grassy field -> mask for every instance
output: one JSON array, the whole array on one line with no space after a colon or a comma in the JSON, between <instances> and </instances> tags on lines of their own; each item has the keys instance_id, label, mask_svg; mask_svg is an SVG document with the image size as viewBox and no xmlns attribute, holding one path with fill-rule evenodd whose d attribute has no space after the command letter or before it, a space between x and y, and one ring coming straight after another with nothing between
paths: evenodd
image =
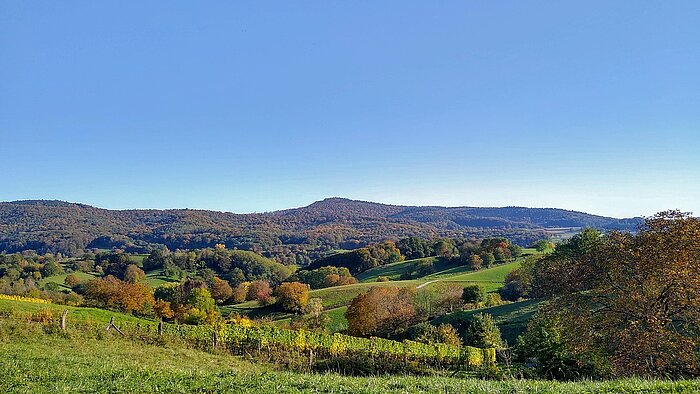
<instances>
[{"instance_id":1,"label":"grassy field","mask_svg":"<svg viewBox=\"0 0 700 394\"><path fill-rule=\"evenodd\" d=\"M515 380L492 381L467 378L400 376L352 377L335 374L311 374L280 371L266 365L255 364L239 357L223 354L213 354L174 345L163 347L134 342L111 335L97 337L69 331L65 334L47 334L40 325L14 322L0 319L0 393L44 393L67 392L126 393L164 392L173 393L207 392L282 393L542 393L691 393L700 391L700 381L675 381L626 380L595 382L567 382Z\"/></svg>"},{"instance_id":2,"label":"grassy field","mask_svg":"<svg viewBox=\"0 0 700 394\"><path fill-rule=\"evenodd\" d=\"M69 328L72 322L79 321L89 321L106 324L109 323L111 317L115 317L115 321L120 322L127 322L145 324L157 324L154 320L139 318L134 316L97 308L81 307L76 307L54 304L41 304L28 302L8 300L0 300L0 315L11 315L14 313L36 313L43 310L50 310L55 316L59 316L64 310L68 310L68 316L67 321Z\"/></svg>"},{"instance_id":3,"label":"grassy field","mask_svg":"<svg viewBox=\"0 0 700 394\"><path fill-rule=\"evenodd\" d=\"M480 284L488 291L494 291L503 286L504 281L507 274L519 266L520 262L514 262L474 272L472 271L463 274L442 276L441 275L424 277L418 280L362 283L316 290L312 291L310 297L321 297L325 308L338 308L342 306L347 306L354 297L366 291L373 286L397 286L401 287L412 286L417 286L428 283L424 288L428 288L439 285L441 283L456 283L462 286L470 284ZM341 312L335 312L333 316L333 327L347 327L347 322ZM343 313L348 308L343 308Z\"/></svg>"},{"instance_id":4,"label":"grassy field","mask_svg":"<svg viewBox=\"0 0 700 394\"><path fill-rule=\"evenodd\" d=\"M327 315L332 318L327 328L330 332L337 332L347 327L347 321L343 315L353 298L375 286L386 287L396 286L401 287L417 287L423 285L425 289L444 283L454 283L464 286L471 284L480 284L488 291L494 291L503 286L506 275L521 264L517 261L477 271L470 271L465 267L454 267L419 279L399 281L379 282L372 281L349 285L313 290L309 293L311 298L321 298ZM253 318L269 318L279 324L288 323L293 315L277 311L270 307L260 307L256 301L250 301L241 304L222 307L222 314L226 316L233 312ZM459 270L454 274L455 269Z\"/></svg>"},{"instance_id":5,"label":"grassy field","mask_svg":"<svg viewBox=\"0 0 700 394\"><path fill-rule=\"evenodd\" d=\"M399 280L402 274L413 272L420 263L431 262L436 271L442 271L460 266L458 262L451 261L434 257L425 258L402 261L381 266L365 271L357 275L357 279L361 282L376 282L377 278L381 276L387 277L391 280Z\"/></svg>"},{"instance_id":6,"label":"grassy field","mask_svg":"<svg viewBox=\"0 0 700 394\"><path fill-rule=\"evenodd\" d=\"M454 275L436 277L440 282L457 283L464 286L475 283L480 284L485 287L487 291L494 291L502 287L505 281L505 277L513 270L519 267L521 261L517 261L509 263L495 266L491 268ZM431 277L427 277L424 279L432 279Z\"/></svg>"},{"instance_id":7,"label":"grassy field","mask_svg":"<svg viewBox=\"0 0 700 394\"><path fill-rule=\"evenodd\" d=\"M83 272L77 271L70 273L66 273L45 278L41 279L38 283L39 286L44 287L48 283L55 283L61 286L63 289L70 290L70 287L64 284L65 279L69 274L73 274L77 276L81 281L88 281L95 278L97 276Z\"/></svg>"},{"instance_id":8,"label":"grassy field","mask_svg":"<svg viewBox=\"0 0 700 394\"><path fill-rule=\"evenodd\" d=\"M176 283L181 282L179 278L170 277L163 275L163 271L161 269L157 269L146 272L145 282L149 287L154 288L166 283Z\"/></svg>"},{"instance_id":9,"label":"grassy field","mask_svg":"<svg viewBox=\"0 0 700 394\"><path fill-rule=\"evenodd\" d=\"M487 313L492 315L502 334L502 337L510 344L515 344L516 338L526 330L528 323L542 303L535 300L527 300L493 307L480 309L476 310L455 312L438 318L433 321L433 324L450 323L458 327L460 322L471 319L471 316L477 313Z\"/></svg>"}]
</instances>

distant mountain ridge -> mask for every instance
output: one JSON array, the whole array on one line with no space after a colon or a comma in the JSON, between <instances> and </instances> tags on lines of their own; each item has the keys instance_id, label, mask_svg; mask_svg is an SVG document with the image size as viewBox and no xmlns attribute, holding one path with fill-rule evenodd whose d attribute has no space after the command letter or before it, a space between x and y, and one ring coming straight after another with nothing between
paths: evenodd
<instances>
[{"instance_id":1,"label":"distant mountain ridge","mask_svg":"<svg viewBox=\"0 0 700 394\"><path fill-rule=\"evenodd\" d=\"M76 254L87 248L107 248L116 247L134 250L143 250L164 245L172 249L186 249L210 247L217 243L224 243L227 247L263 251L285 261L300 253L307 254L302 261L330 249L359 247L374 242L411 236L430 238L445 236L452 237L481 238L489 236L506 236L523 245L545 236L551 228L569 228L594 227L603 230L633 230L642 222L641 218L619 219L554 208L503 207L499 208L420 206L400 206L338 198L327 198L304 207L264 213L239 214L226 212L187 209L109 210L82 204L51 200L31 200L0 203L0 251L9 253L30 250L69 254Z\"/></svg>"}]
</instances>

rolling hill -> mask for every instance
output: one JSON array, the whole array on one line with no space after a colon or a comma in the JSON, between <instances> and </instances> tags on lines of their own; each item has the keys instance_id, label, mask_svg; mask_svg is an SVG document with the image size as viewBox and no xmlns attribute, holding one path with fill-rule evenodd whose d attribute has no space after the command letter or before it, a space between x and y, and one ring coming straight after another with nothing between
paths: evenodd
<instances>
[{"instance_id":1,"label":"rolling hill","mask_svg":"<svg viewBox=\"0 0 700 394\"><path fill-rule=\"evenodd\" d=\"M336 248L352 249L374 242L411 236L430 238L439 236L477 238L504 235L522 246L546 236L590 226L603 230L618 229L631 230L641 223L641 218L618 219L559 209L511 207L498 208L397 206L338 198L328 198L305 207L265 213L240 214L214 211L183 209L159 210L110 210L74 203L41 200L0 202L0 252L12 253L27 250L75 255L88 248L121 248L134 252L143 252L154 246L166 246L172 249L188 249L208 247L220 242L231 248L264 251L276 257L293 254L290 263L306 262L293 255L300 250L308 251L310 259Z\"/></svg>"}]
</instances>

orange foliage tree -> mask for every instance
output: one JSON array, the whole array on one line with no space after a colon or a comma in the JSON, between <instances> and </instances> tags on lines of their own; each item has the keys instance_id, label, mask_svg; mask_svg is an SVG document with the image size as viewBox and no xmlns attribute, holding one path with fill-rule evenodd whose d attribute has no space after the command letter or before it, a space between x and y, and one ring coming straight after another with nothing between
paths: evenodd
<instances>
[{"instance_id":1,"label":"orange foliage tree","mask_svg":"<svg viewBox=\"0 0 700 394\"><path fill-rule=\"evenodd\" d=\"M302 312L306 306L309 300L309 285L297 282L286 282L288 283L283 283L278 287L276 292L277 296L277 302L280 307L286 311L293 312Z\"/></svg>"},{"instance_id":2,"label":"orange foliage tree","mask_svg":"<svg viewBox=\"0 0 700 394\"><path fill-rule=\"evenodd\" d=\"M611 372L616 375L650 375L661 376L695 374L699 372L698 348L700 341L700 219L675 211L666 211L647 219L637 234L613 232L596 240L590 232L558 248L553 255L538 264L549 284L540 283L540 292L548 292L552 296L551 313L560 317L564 325L565 340L573 352L598 354L607 360Z\"/></svg>"},{"instance_id":3,"label":"orange foliage tree","mask_svg":"<svg viewBox=\"0 0 700 394\"><path fill-rule=\"evenodd\" d=\"M100 305L110 309L117 309L123 312L128 313L148 314L155 303L153 295L150 288L146 285L141 283L127 283L110 275L103 279L94 279L86 283L85 288L85 297L95 302Z\"/></svg>"},{"instance_id":4,"label":"orange foliage tree","mask_svg":"<svg viewBox=\"0 0 700 394\"><path fill-rule=\"evenodd\" d=\"M414 305L415 290L410 288L386 287L373 287L367 292L359 295L353 299L345 314L348 321L348 331L351 335L364 336L378 336L387 337L405 331L414 321L416 317L416 309Z\"/></svg>"}]
</instances>

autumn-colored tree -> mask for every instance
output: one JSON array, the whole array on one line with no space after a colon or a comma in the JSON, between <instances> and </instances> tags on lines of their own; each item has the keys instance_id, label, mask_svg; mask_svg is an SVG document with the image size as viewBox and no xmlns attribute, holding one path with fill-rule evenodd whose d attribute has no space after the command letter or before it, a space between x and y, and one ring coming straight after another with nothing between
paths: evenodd
<instances>
[{"instance_id":1,"label":"autumn-colored tree","mask_svg":"<svg viewBox=\"0 0 700 394\"><path fill-rule=\"evenodd\" d=\"M81 281L80 279L77 275L73 274L68 274L64 280L64 283L71 288L75 287L77 285L82 282Z\"/></svg>"},{"instance_id":2,"label":"autumn-colored tree","mask_svg":"<svg viewBox=\"0 0 700 394\"><path fill-rule=\"evenodd\" d=\"M434 243L433 248L435 255L448 259L450 259L458 255L458 251L453 240L447 238L443 238L438 240Z\"/></svg>"},{"instance_id":3,"label":"autumn-colored tree","mask_svg":"<svg viewBox=\"0 0 700 394\"><path fill-rule=\"evenodd\" d=\"M131 283L136 283L142 281L145 277L145 272L137 266L133 264L127 266L124 272L124 281Z\"/></svg>"},{"instance_id":4,"label":"autumn-colored tree","mask_svg":"<svg viewBox=\"0 0 700 394\"><path fill-rule=\"evenodd\" d=\"M477 271L481 269L482 267L483 262L482 258L478 255L474 254L470 256L470 265L472 269L472 270Z\"/></svg>"},{"instance_id":5,"label":"autumn-colored tree","mask_svg":"<svg viewBox=\"0 0 700 394\"><path fill-rule=\"evenodd\" d=\"M554 282L548 286L538 282L540 293L552 296L551 312L562 318L564 341L574 354L587 353L601 355L609 361L614 375L653 375L660 376L694 374L700 372L700 362L697 350L700 345L700 272L700 219L675 211L667 211L648 218L636 234L613 232L596 240L588 237L580 237L558 247L551 256L535 267L535 279L544 277Z\"/></svg>"},{"instance_id":6,"label":"autumn-colored tree","mask_svg":"<svg viewBox=\"0 0 700 394\"><path fill-rule=\"evenodd\" d=\"M175 315L174 311L171 308L170 302L161 299L157 299L153 308L156 316L166 319L172 319Z\"/></svg>"},{"instance_id":7,"label":"autumn-colored tree","mask_svg":"<svg viewBox=\"0 0 700 394\"><path fill-rule=\"evenodd\" d=\"M141 314L149 313L149 310L155 303L153 295L150 289L147 285L139 283L130 283L122 281L112 276L108 276L103 279L94 279L86 283L85 288L85 297L102 306L112 309L117 309L123 312L128 313L135 312Z\"/></svg>"},{"instance_id":8,"label":"autumn-colored tree","mask_svg":"<svg viewBox=\"0 0 700 394\"><path fill-rule=\"evenodd\" d=\"M241 303L247 300L248 290L250 282L241 282L233 289L233 293L231 299L233 303Z\"/></svg>"},{"instance_id":9,"label":"autumn-colored tree","mask_svg":"<svg viewBox=\"0 0 700 394\"><path fill-rule=\"evenodd\" d=\"M264 305L269 305L273 294L273 290L270 285L268 281L261 280L257 280L248 284L247 289L247 300L255 300Z\"/></svg>"},{"instance_id":10,"label":"autumn-colored tree","mask_svg":"<svg viewBox=\"0 0 700 394\"><path fill-rule=\"evenodd\" d=\"M233 290L228 282L217 277L214 277L211 282L210 287L211 296L218 302L221 303L231 298L233 294Z\"/></svg>"},{"instance_id":11,"label":"autumn-colored tree","mask_svg":"<svg viewBox=\"0 0 700 394\"><path fill-rule=\"evenodd\" d=\"M398 334L404 331L414 322L416 315L416 309L414 305L415 290L411 288L385 287L372 287L368 292L359 295L353 299L345 314L348 321L348 331L351 335L362 336L379 336L386 337Z\"/></svg>"},{"instance_id":12,"label":"autumn-colored tree","mask_svg":"<svg viewBox=\"0 0 700 394\"><path fill-rule=\"evenodd\" d=\"M435 286L437 294L436 304L437 310L443 313L449 313L462 308L463 304L462 300L463 288L459 284L449 283L437 283Z\"/></svg>"},{"instance_id":13,"label":"autumn-colored tree","mask_svg":"<svg viewBox=\"0 0 700 394\"><path fill-rule=\"evenodd\" d=\"M305 284L297 282L287 282L282 284L276 289L277 303L283 310L291 312L302 312L306 306L309 300L309 286Z\"/></svg>"},{"instance_id":14,"label":"autumn-colored tree","mask_svg":"<svg viewBox=\"0 0 700 394\"><path fill-rule=\"evenodd\" d=\"M336 274L328 274L324 279L325 287L330 287L339 286L358 283L357 279L351 276L343 276Z\"/></svg>"}]
</instances>

